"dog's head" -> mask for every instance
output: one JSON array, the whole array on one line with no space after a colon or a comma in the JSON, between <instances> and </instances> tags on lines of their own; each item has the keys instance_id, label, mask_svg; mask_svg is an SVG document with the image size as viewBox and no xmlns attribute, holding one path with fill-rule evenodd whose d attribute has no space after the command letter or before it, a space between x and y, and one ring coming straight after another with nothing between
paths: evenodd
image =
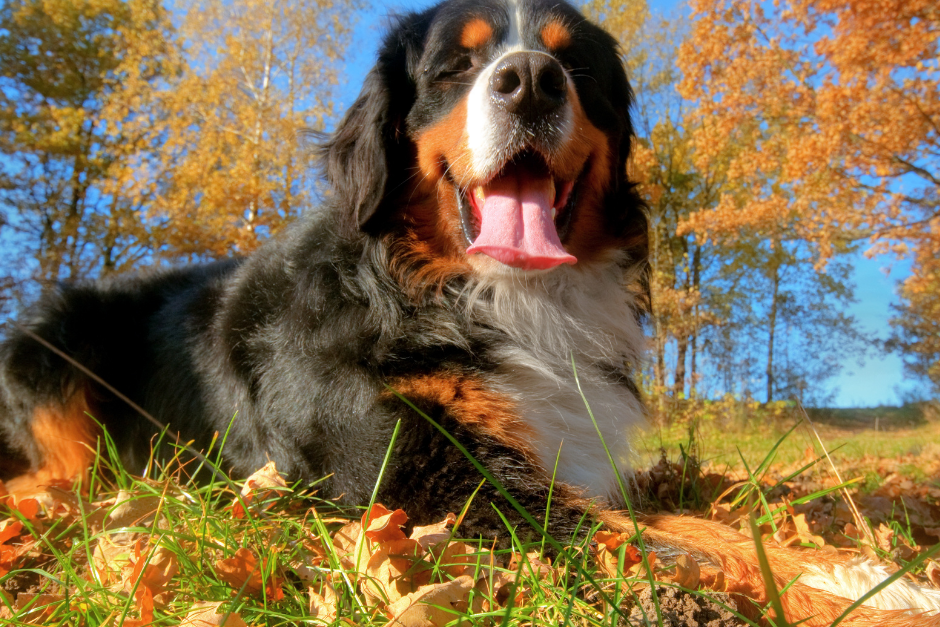
<instances>
[{"instance_id":1,"label":"dog's head","mask_svg":"<svg viewBox=\"0 0 940 627\"><path fill-rule=\"evenodd\" d=\"M391 235L411 247L412 257L432 259L437 266L487 272L543 272L562 266L622 260L624 251L634 264L646 260L647 221L633 185L627 180L626 165L633 135L629 112L633 97L613 38L564 2L535 0L449 0L427 11L403 17L387 38L359 97L323 150L327 176L352 227L371 235Z\"/></svg>"}]
</instances>

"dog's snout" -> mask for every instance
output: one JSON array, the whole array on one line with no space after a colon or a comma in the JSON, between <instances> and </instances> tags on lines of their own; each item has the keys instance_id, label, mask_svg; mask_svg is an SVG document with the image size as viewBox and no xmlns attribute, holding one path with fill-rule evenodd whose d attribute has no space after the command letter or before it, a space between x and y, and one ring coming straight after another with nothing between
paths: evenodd
<instances>
[{"instance_id":1,"label":"dog's snout","mask_svg":"<svg viewBox=\"0 0 940 627\"><path fill-rule=\"evenodd\" d=\"M559 63L550 56L540 53L516 52L502 59L494 70L490 82L490 90L494 101L508 112L532 119L548 114L559 108L566 102L567 92L567 80L563 69Z\"/></svg>"}]
</instances>

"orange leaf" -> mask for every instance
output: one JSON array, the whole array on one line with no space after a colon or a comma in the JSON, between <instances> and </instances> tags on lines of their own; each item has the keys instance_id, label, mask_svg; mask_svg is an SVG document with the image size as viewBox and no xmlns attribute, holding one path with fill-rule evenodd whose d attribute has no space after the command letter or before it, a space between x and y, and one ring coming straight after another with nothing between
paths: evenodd
<instances>
[{"instance_id":1,"label":"orange leaf","mask_svg":"<svg viewBox=\"0 0 940 627\"><path fill-rule=\"evenodd\" d=\"M0 530L0 545L4 544L7 541L19 535L23 527L22 522L16 521L14 522L7 522Z\"/></svg>"},{"instance_id":2,"label":"orange leaf","mask_svg":"<svg viewBox=\"0 0 940 627\"><path fill-rule=\"evenodd\" d=\"M258 559L250 549L242 547L237 550L234 557L216 561L216 571L220 579L236 589L244 588L247 593L258 596L263 590L271 600L280 600L285 596L281 587L283 580L272 575L268 579L266 587L262 573L264 561L259 568Z\"/></svg>"},{"instance_id":3,"label":"orange leaf","mask_svg":"<svg viewBox=\"0 0 940 627\"><path fill-rule=\"evenodd\" d=\"M40 508L39 503L36 499L30 498L28 499L24 499L18 502L15 507L27 520L35 520Z\"/></svg>"},{"instance_id":4,"label":"orange leaf","mask_svg":"<svg viewBox=\"0 0 940 627\"><path fill-rule=\"evenodd\" d=\"M391 512L380 504L374 504L370 512L362 517L362 526L366 529L365 536L372 541L380 543L407 538L401 528L409 518L401 508Z\"/></svg>"}]
</instances>

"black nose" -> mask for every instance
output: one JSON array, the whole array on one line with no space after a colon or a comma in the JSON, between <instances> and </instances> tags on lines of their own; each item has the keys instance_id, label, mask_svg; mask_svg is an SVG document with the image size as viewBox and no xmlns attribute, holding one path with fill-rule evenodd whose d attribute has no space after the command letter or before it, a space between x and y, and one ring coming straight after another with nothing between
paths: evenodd
<instances>
[{"instance_id":1,"label":"black nose","mask_svg":"<svg viewBox=\"0 0 940 627\"><path fill-rule=\"evenodd\" d=\"M508 112L532 119L551 113L559 108L565 103L567 94L567 80L562 67L555 59L543 53L517 52L507 56L498 63L491 77L489 86L494 101Z\"/></svg>"}]
</instances>

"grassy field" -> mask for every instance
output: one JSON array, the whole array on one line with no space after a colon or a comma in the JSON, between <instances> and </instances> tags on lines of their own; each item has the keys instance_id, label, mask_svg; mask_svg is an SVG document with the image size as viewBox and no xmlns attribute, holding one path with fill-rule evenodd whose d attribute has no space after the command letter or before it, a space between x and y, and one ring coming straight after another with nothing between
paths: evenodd
<instances>
[{"instance_id":1,"label":"grassy field","mask_svg":"<svg viewBox=\"0 0 940 627\"><path fill-rule=\"evenodd\" d=\"M920 404L901 407L890 407L843 409L809 409L805 418L797 408L784 405L774 411L755 407L748 410L737 407L719 414L703 412L693 418L671 423L667 426L651 427L645 432L641 444L641 465L655 463L664 449L667 458L678 459L682 448L688 449L691 440L701 462L717 470L724 468L740 471L743 459L754 466L765 457L778 439L790 432L777 449L776 463L787 467L821 451L820 440L837 463L854 468L876 463L880 460L929 455L940 458L940 409L934 404Z\"/></svg>"},{"instance_id":2,"label":"grassy field","mask_svg":"<svg viewBox=\"0 0 940 627\"><path fill-rule=\"evenodd\" d=\"M155 468L148 479L134 477L102 460L102 470L87 486L54 486L17 501L0 496L0 625L207 627L211 625L366 625L404 627L543 625L606 626L660 624L664 615L681 610L724 627L754 624L767 608L727 597L723 574L696 571L637 553L629 537L586 528L579 539L557 539L572 546L559 552L544 540L524 543L508 529L506 546L460 541L459 520L449 519L427 528L404 527L406 512L379 509L341 514L309 493L288 487L271 468L238 485L220 475L214 482L195 485ZM792 470L819 456L819 444L796 408L701 404L687 408L669 427L651 428L642 439L642 454L653 468L637 479L659 497L658 506L705 516L745 530L750 512L764 521L759 530L764 541L816 545L846 551L859 551L858 524L871 526L876 540L866 554L911 567L911 575L926 583L924 556L937 542L934 529L940 528L940 420L933 405L865 410L810 411L810 418L847 479L860 479L851 489L866 521L851 517L826 467L810 468L791 478ZM704 465L677 462L691 449ZM704 498L703 484L713 490Z\"/></svg>"}]
</instances>

